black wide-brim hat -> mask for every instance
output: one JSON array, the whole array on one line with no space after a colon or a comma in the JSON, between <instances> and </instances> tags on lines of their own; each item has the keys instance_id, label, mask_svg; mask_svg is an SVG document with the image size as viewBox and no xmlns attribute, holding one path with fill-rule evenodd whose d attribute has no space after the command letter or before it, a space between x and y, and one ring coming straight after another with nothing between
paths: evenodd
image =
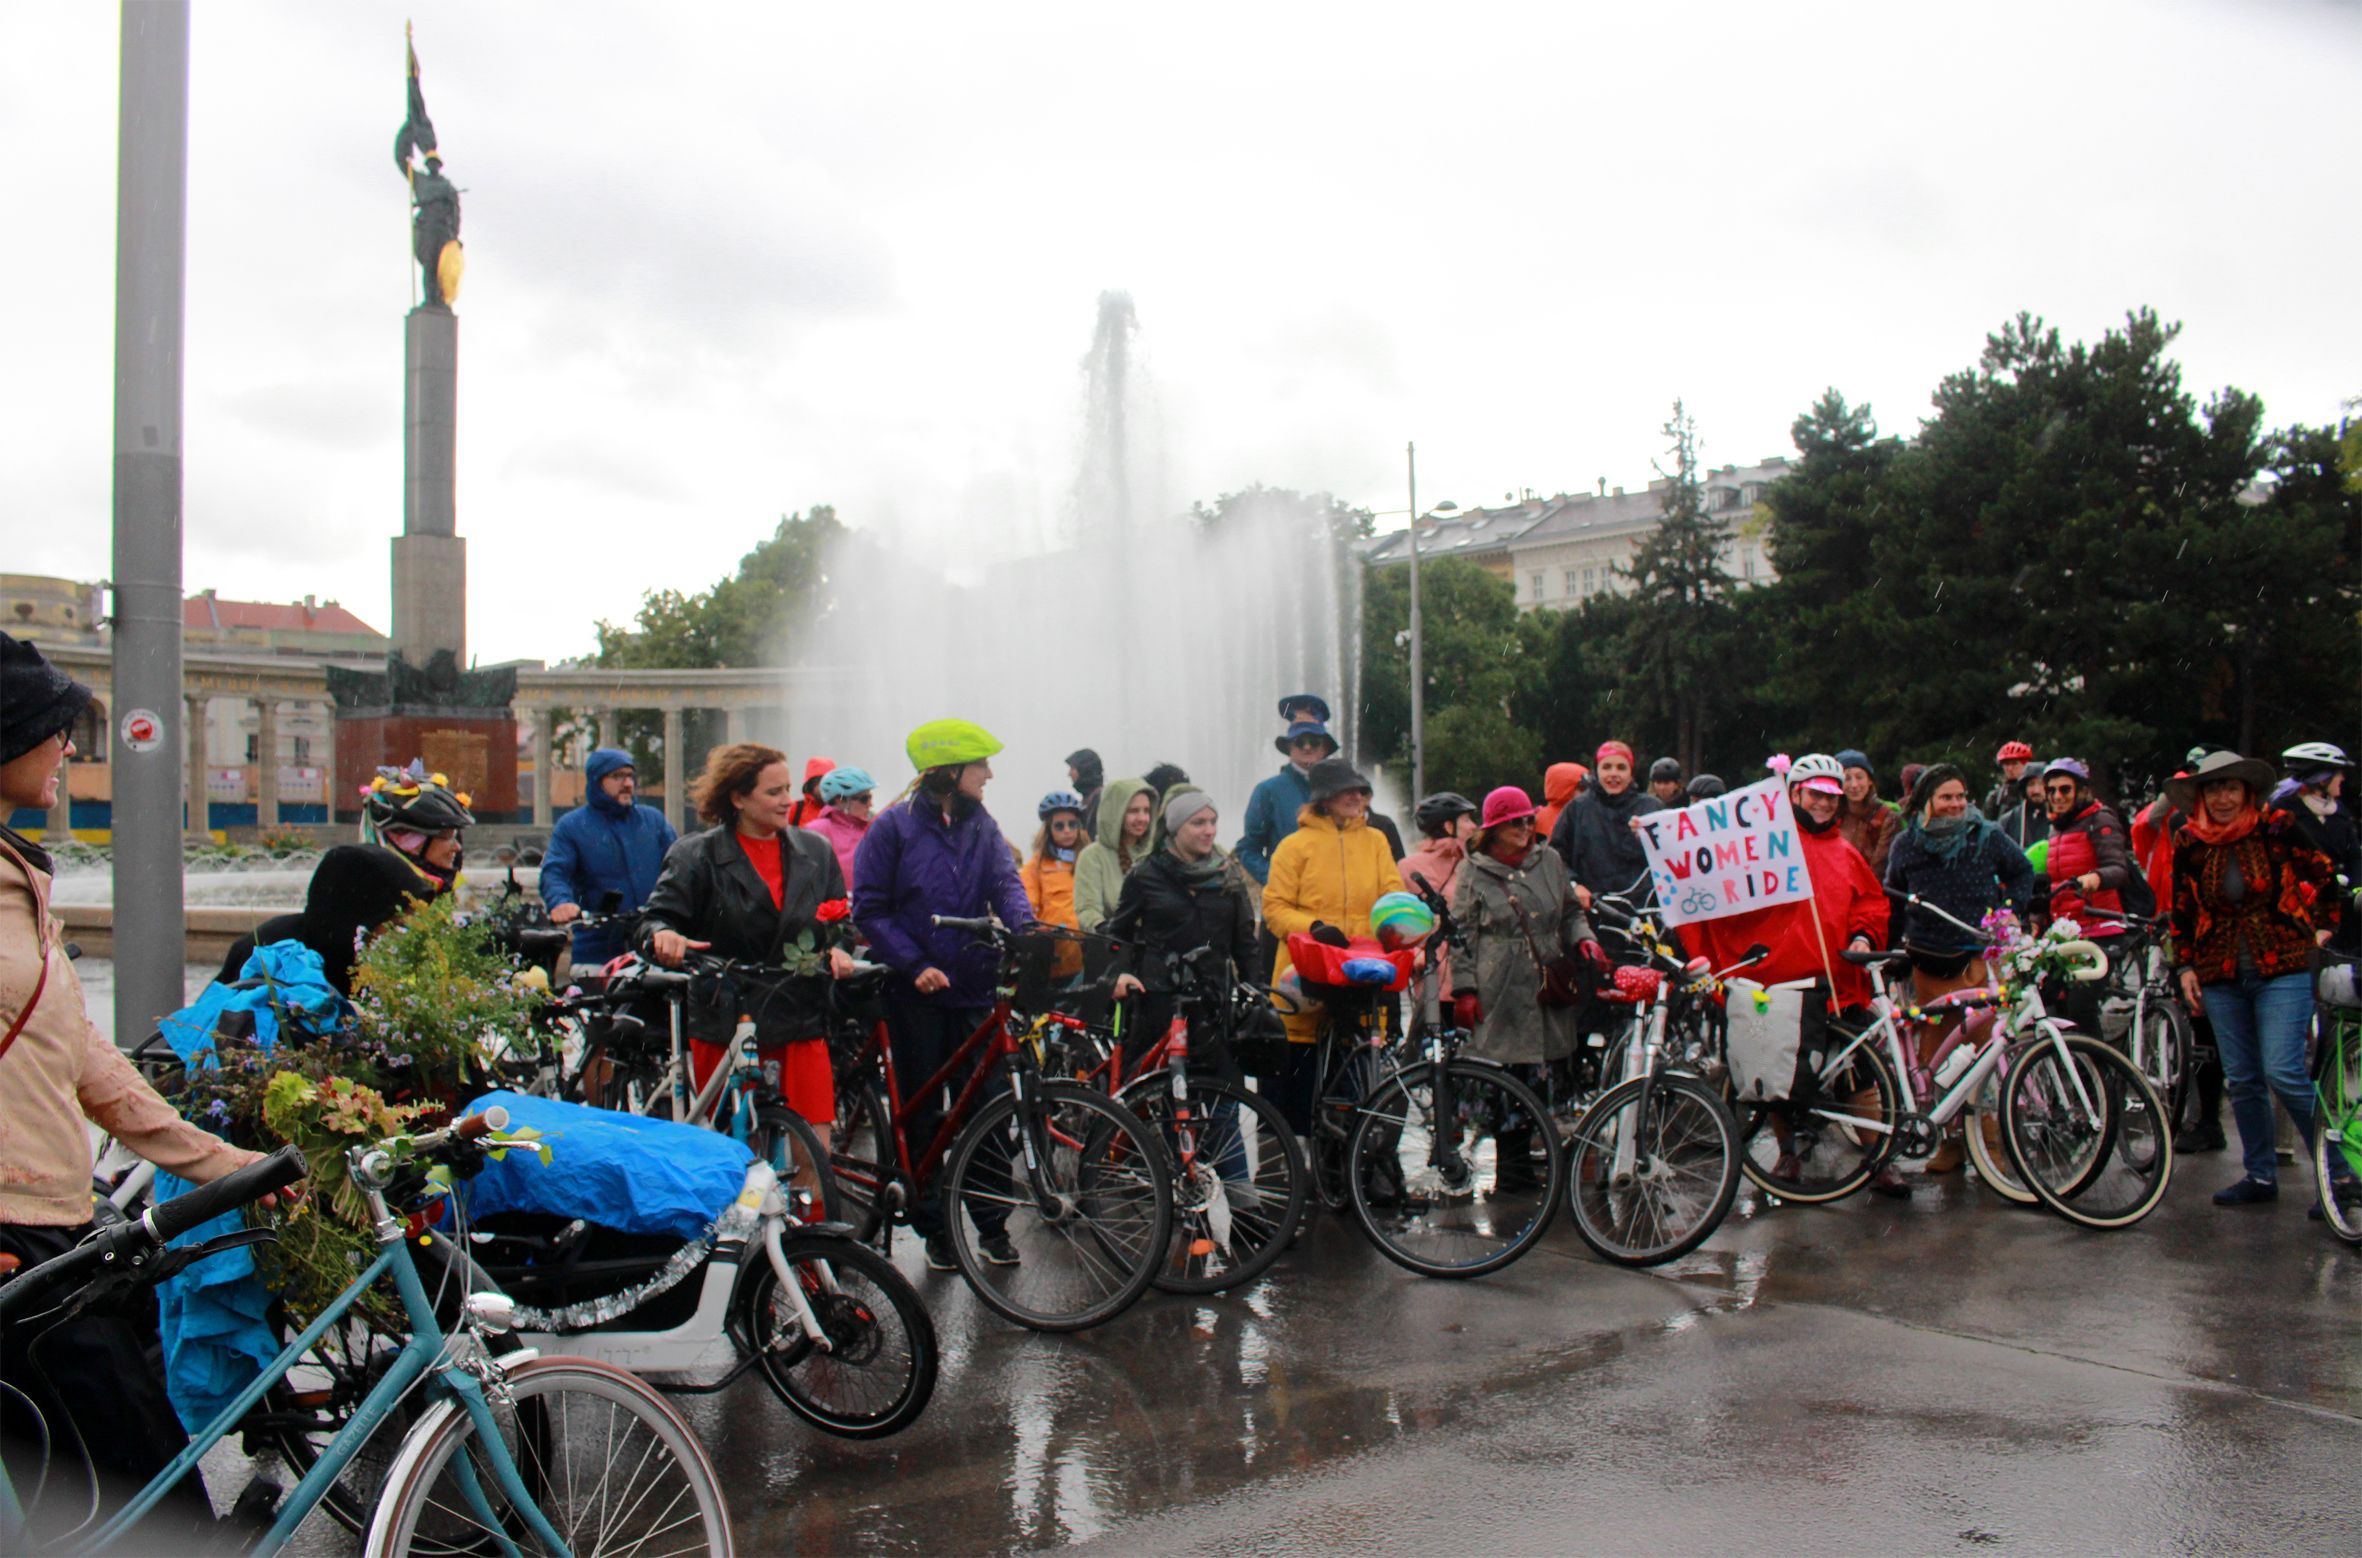
<instances>
[{"instance_id":1,"label":"black wide-brim hat","mask_svg":"<svg viewBox=\"0 0 2362 1558\"><path fill-rule=\"evenodd\" d=\"M10 762L70 727L95 697L93 690L53 666L35 645L0 632L0 763Z\"/></svg>"},{"instance_id":2,"label":"black wide-brim hat","mask_svg":"<svg viewBox=\"0 0 2362 1558\"><path fill-rule=\"evenodd\" d=\"M2254 802L2260 806L2269 795L2278 777L2270 764L2261 759L2244 757L2232 751L2211 752L2187 773L2166 781L2163 788L2170 804L2186 815L2196 816L2200 797L2205 786L2218 780L2237 779L2247 784Z\"/></svg>"},{"instance_id":3,"label":"black wide-brim hat","mask_svg":"<svg viewBox=\"0 0 2362 1558\"><path fill-rule=\"evenodd\" d=\"M1349 791L1368 791L1372 789L1371 782L1344 759L1330 756L1314 764L1307 775L1311 800L1317 803Z\"/></svg>"}]
</instances>

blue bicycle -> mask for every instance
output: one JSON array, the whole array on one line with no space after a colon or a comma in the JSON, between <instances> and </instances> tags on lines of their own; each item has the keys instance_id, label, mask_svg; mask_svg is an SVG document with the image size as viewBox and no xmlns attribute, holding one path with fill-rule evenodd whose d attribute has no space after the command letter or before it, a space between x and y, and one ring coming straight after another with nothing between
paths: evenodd
<instances>
[{"instance_id":1,"label":"blue bicycle","mask_svg":"<svg viewBox=\"0 0 2362 1558\"><path fill-rule=\"evenodd\" d=\"M416 1185L437 1164L465 1173L484 1152L529 1143L503 1135L505 1112L495 1109L435 1132L391 1139L350 1154L351 1179L365 1198L380 1253L372 1264L125 1507L94 1528L89 1521L55 1531L0 1472L0 1548L15 1555L44 1549L103 1552L117 1545L384 1276L390 1274L409 1324L409 1340L282 1505L257 1552L279 1552L368 1440L401 1409L409 1418L366 1536L365 1554L458 1553L526 1554L732 1552L727 1506L715 1472L691 1431L661 1396L623 1369L586 1359L488 1353L473 1298L464 1327L446 1334L405 1243L406 1221L388 1206L388 1194ZM0 1290L0 1323L36 1327L55 1322L257 1234L252 1230L188 1250L165 1248L174 1237L301 1179L307 1166L290 1146L247 1168L147 1210L137 1220L101 1230L72 1252L18 1274Z\"/></svg>"}]
</instances>

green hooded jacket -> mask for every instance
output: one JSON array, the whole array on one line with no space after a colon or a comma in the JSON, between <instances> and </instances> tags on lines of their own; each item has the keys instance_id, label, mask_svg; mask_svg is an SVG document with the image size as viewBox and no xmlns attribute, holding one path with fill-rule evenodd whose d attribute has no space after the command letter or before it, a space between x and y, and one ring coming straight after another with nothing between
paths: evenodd
<instances>
[{"instance_id":1,"label":"green hooded jacket","mask_svg":"<svg viewBox=\"0 0 2362 1558\"><path fill-rule=\"evenodd\" d=\"M1133 797L1148 792L1152 803L1151 839L1141 842L1139 859L1149 854L1155 834L1153 813L1156 797L1142 779L1112 779L1105 784L1099 801L1096 838L1079 853L1075 865L1075 907L1079 928L1095 932L1115 911L1126 872L1115 846L1121 834L1123 813Z\"/></svg>"}]
</instances>

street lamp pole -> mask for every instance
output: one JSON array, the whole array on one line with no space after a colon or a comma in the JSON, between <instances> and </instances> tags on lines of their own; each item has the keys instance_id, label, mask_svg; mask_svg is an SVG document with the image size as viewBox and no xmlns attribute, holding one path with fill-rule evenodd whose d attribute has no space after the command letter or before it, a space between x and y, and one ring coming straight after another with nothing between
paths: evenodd
<instances>
[{"instance_id":1,"label":"street lamp pole","mask_svg":"<svg viewBox=\"0 0 2362 1558\"><path fill-rule=\"evenodd\" d=\"M1416 493L1416 467L1415 442L1406 443L1409 508L1408 538L1411 738L1413 766L1412 800L1414 804L1425 795L1424 768L1424 715L1423 640L1417 527L1419 515Z\"/></svg>"}]
</instances>

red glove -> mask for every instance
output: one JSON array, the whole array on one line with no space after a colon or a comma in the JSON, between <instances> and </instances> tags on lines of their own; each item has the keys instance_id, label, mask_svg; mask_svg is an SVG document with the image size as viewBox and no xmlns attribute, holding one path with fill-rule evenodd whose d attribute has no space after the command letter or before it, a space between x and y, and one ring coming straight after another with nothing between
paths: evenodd
<instances>
[{"instance_id":1,"label":"red glove","mask_svg":"<svg viewBox=\"0 0 2362 1558\"><path fill-rule=\"evenodd\" d=\"M1455 1025L1464 1030L1472 1030L1481 1022L1482 1012L1479 997L1473 991L1457 993L1452 999L1452 1007Z\"/></svg>"},{"instance_id":2,"label":"red glove","mask_svg":"<svg viewBox=\"0 0 2362 1558\"><path fill-rule=\"evenodd\" d=\"M1602 944L1595 940L1587 939L1578 943L1575 949L1578 955L1590 962L1602 978L1609 977L1612 966L1612 959Z\"/></svg>"}]
</instances>

